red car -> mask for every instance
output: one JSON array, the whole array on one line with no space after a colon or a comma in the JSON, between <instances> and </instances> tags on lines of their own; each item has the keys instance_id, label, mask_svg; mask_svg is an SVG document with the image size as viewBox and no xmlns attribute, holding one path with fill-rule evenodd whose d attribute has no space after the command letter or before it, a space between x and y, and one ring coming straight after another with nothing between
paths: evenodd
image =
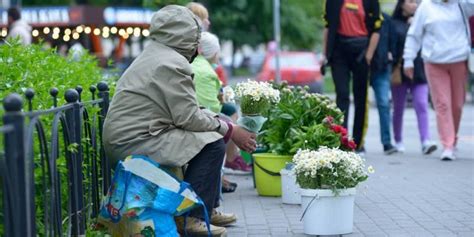
<instances>
[{"instance_id":1,"label":"red car","mask_svg":"<svg viewBox=\"0 0 474 237\"><path fill-rule=\"evenodd\" d=\"M280 52L280 62L281 80L286 81L291 85L308 85L311 92L319 93L323 92L324 79L320 71L320 64L315 54L311 52ZM265 58L261 71L257 77L257 81L270 81L275 79L275 69L276 65L275 54L268 54Z\"/></svg>"}]
</instances>

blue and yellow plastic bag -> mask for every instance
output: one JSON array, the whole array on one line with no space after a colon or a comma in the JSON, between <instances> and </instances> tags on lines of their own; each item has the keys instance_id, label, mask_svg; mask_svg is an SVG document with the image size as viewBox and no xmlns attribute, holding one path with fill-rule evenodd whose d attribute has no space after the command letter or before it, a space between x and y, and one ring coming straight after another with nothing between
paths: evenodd
<instances>
[{"instance_id":1,"label":"blue and yellow plastic bag","mask_svg":"<svg viewBox=\"0 0 474 237\"><path fill-rule=\"evenodd\" d=\"M154 236L173 237L179 236L173 216L180 216L199 206L204 206L203 202L187 183L180 181L160 168L158 163L144 156L131 156L124 161L120 161L117 165L112 184L104 200L100 211L99 222L108 228L113 237L124 236L137 236L150 237Z\"/></svg>"}]
</instances>

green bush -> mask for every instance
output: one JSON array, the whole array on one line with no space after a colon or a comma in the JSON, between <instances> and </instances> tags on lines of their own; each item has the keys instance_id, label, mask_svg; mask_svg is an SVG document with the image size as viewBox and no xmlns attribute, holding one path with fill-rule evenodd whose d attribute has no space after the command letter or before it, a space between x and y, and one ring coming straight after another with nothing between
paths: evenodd
<instances>
[{"instance_id":1,"label":"green bush","mask_svg":"<svg viewBox=\"0 0 474 237\"><path fill-rule=\"evenodd\" d=\"M51 108L53 104L53 100L49 93L50 89L54 87L59 88L58 101L58 106L65 104L64 94L67 89L74 88L79 85L84 88L81 96L83 101L90 100L92 96L89 87L103 80L102 72L98 65L96 58L85 52L80 58L64 57L57 54L55 49L46 49L40 44L36 45L24 46L15 41L10 41L0 46L0 92L0 100L4 99L7 95L13 92L23 94L27 88L34 88L35 96L33 100L33 110L39 110ZM44 229L44 205L48 199L49 192L48 187L42 183L46 175L42 171L44 167L39 154L39 142L35 139L34 147L35 151L34 163L35 167L34 173L35 185L36 220L38 236L48 236ZM65 150L74 148L72 147L64 148L64 143L60 135L60 155L57 164L61 180L61 190L63 229L67 229L68 190L66 161L64 155ZM85 204L88 209L91 205L88 197L90 190L90 181L86 172L89 164L84 164L85 180ZM47 135L48 144L50 145L52 115L41 116ZM115 78L108 78L107 82L112 94L115 84ZM97 108L90 108L91 115L98 112ZM0 151L3 151L3 135L0 144ZM0 226L0 236L3 236L3 226ZM24 102L24 111L29 103ZM84 148L84 152L95 152ZM0 116L4 113L2 106Z\"/></svg>"},{"instance_id":2,"label":"green bush","mask_svg":"<svg viewBox=\"0 0 474 237\"><path fill-rule=\"evenodd\" d=\"M88 90L90 85L95 85L102 80L102 75L101 70L98 66L96 58L85 53L76 61L72 56L62 57L57 54L55 49L46 49L41 45L33 45L25 47L16 42L7 42L0 47L0 87L0 99L13 92L22 94L27 88L32 88L35 90L34 109L43 109L51 107L53 102L49 94L50 88L57 87L60 91L58 104L64 104L64 93L67 89L74 88L79 85L84 86L83 100L91 99L91 94ZM109 87L113 88L114 84L114 80L109 80Z\"/></svg>"}]
</instances>

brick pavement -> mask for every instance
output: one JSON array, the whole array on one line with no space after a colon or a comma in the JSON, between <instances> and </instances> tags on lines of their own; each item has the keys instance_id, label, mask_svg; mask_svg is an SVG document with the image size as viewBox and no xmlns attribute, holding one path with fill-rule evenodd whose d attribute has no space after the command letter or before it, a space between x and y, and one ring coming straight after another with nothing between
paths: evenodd
<instances>
[{"instance_id":1,"label":"brick pavement","mask_svg":"<svg viewBox=\"0 0 474 237\"><path fill-rule=\"evenodd\" d=\"M356 201L353 233L347 236L474 236L474 107L466 106L461 128L459 142L458 160L451 162L443 162L438 159L440 149L434 155L422 156L416 125L416 119L413 109L408 109L405 120L405 143L407 150L404 154L389 156L383 155L379 140L378 121L378 116L375 109L371 109L370 116L370 123L366 145L367 153L366 157L367 163L375 167L376 173L371 176L368 181L359 186ZM239 221L234 227L228 228L228 236L232 237L251 236L304 236L302 222L300 222L301 211L299 206L282 204L280 198L259 197L253 188L251 176L230 176L231 181L236 181L239 185L236 193L224 195L225 200L222 207L224 211L236 213L239 217ZM433 140L437 141L437 134L434 119L434 114L431 110L431 128Z\"/></svg>"}]
</instances>

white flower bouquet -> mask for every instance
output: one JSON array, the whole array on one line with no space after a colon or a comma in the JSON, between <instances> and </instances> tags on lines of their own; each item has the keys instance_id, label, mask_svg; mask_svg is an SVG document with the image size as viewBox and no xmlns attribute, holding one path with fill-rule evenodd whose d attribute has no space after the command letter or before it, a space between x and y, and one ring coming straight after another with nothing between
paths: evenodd
<instances>
[{"instance_id":1,"label":"white flower bouquet","mask_svg":"<svg viewBox=\"0 0 474 237\"><path fill-rule=\"evenodd\" d=\"M368 173L373 173L374 169L370 166L366 170L365 165L365 160L355 153L341 150L337 148L332 148L322 147L316 151L312 150L300 150L294 155L293 160L295 164L294 170L297 177L297 183L304 189L330 189L336 193L340 190L355 187L360 183L364 181L368 178Z\"/></svg>"},{"instance_id":2,"label":"white flower bouquet","mask_svg":"<svg viewBox=\"0 0 474 237\"><path fill-rule=\"evenodd\" d=\"M237 123L245 128L250 131L257 133L261 129L263 125L266 120L262 115L269 109L271 105L278 103L280 99L280 92L272 87L272 85L266 82L260 82L249 80L246 82L238 83L235 89L235 93L240 101L240 105L242 116L237 122Z\"/></svg>"}]
</instances>

